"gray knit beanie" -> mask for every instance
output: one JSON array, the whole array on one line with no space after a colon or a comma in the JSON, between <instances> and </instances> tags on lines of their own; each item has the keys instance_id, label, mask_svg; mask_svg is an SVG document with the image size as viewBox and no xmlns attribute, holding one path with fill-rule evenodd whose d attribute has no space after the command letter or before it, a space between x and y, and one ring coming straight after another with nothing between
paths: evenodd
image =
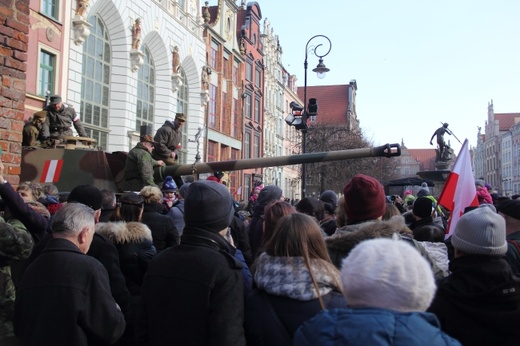
<instances>
[{"instance_id":1,"label":"gray knit beanie","mask_svg":"<svg viewBox=\"0 0 520 346\"><path fill-rule=\"evenodd\" d=\"M343 261L341 272L341 278L343 286L343 292L348 305L352 307L374 307L388 309L401 312L426 311L434 297L436 286L431 267L428 263L415 248L404 241L384 238L378 238L364 241L357 245Z\"/></svg>"},{"instance_id":2,"label":"gray knit beanie","mask_svg":"<svg viewBox=\"0 0 520 346\"><path fill-rule=\"evenodd\" d=\"M497 255L502 255L507 252L506 231L505 219L488 207L482 206L464 214L459 220L452 235L451 242L454 248L458 249L468 254Z\"/></svg>"},{"instance_id":3,"label":"gray knit beanie","mask_svg":"<svg viewBox=\"0 0 520 346\"><path fill-rule=\"evenodd\" d=\"M257 204L258 206L263 208L268 205L271 201L279 200L282 196L283 192L278 186L270 185L263 187L259 194L257 200Z\"/></svg>"},{"instance_id":4,"label":"gray knit beanie","mask_svg":"<svg viewBox=\"0 0 520 346\"><path fill-rule=\"evenodd\" d=\"M475 180L475 185L477 185L483 187L485 186L485 181L482 179L479 179Z\"/></svg>"},{"instance_id":5,"label":"gray knit beanie","mask_svg":"<svg viewBox=\"0 0 520 346\"><path fill-rule=\"evenodd\" d=\"M217 233L223 230L230 225L234 215L234 207L232 197L225 186L214 181L206 180L199 180L190 184L185 197L184 208L184 219L186 229L197 230L202 230Z\"/></svg>"}]
</instances>

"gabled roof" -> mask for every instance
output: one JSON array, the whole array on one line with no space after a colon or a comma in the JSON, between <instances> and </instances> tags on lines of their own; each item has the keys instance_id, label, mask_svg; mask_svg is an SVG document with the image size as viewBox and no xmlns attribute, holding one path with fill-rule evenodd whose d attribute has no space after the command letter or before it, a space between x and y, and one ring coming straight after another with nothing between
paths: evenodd
<instances>
[{"instance_id":1,"label":"gabled roof","mask_svg":"<svg viewBox=\"0 0 520 346\"><path fill-rule=\"evenodd\" d=\"M520 118L520 113L495 113L495 117L499 122L499 131L507 131L512 127L515 125L515 118Z\"/></svg>"},{"instance_id":2,"label":"gabled roof","mask_svg":"<svg viewBox=\"0 0 520 346\"><path fill-rule=\"evenodd\" d=\"M435 165L436 153L435 149L408 149L409 154L415 158L420 164L421 170L435 170Z\"/></svg>"},{"instance_id":3,"label":"gabled roof","mask_svg":"<svg viewBox=\"0 0 520 346\"><path fill-rule=\"evenodd\" d=\"M346 83L346 85L312 86L307 86L307 104L310 98L316 98L318 105L318 115L316 118L316 123L337 124L346 124L347 120L347 114L349 106L348 103L348 97L350 85ZM304 87L298 87L298 96L303 102L304 98Z\"/></svg>"}]
</instances>

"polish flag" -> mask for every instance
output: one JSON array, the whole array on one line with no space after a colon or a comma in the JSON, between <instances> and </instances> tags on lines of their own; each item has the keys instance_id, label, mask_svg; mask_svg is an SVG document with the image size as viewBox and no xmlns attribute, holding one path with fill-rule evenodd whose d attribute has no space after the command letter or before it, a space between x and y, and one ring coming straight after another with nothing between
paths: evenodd
<instances>
[{"instance_id":1,"label":"polish flag","mask_svg":"<svg viewBox=\"0 0 520 346\"><path fill-rule=\"evenodd\" d=\"M43 169L41 177L40 182L45 183L54 183L59 181L63 163L63 160L46 160Z\"/></svg>"},{"instance_id":2,"label":"polish flag","mask_svg":"<svg viewBox=\"0 0 520 346\"><path fill-rule=\"evenodd\" d=\"M472 171L471 161L468 146L468 140L466 139L460 151L452 170L449 175L443 190L437 202L450 211L450 218L446 232L447 236L452 234L458 221L464 212L465 208L471 206L479 207L479 205L476 193L475 180Z\"/></svg>"}]
</instances>

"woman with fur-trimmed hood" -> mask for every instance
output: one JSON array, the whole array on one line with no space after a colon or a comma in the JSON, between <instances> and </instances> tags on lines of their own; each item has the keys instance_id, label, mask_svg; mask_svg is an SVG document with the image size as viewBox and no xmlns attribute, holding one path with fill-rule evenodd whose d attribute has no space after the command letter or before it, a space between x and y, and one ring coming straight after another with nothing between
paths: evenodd
<instances>
[{"instance_id":1,"label":"woman with fur-trimmed hood","mask_svg":"<svg viewBox=\"0 0 520 346\"><path fill-rule=\"evenodd\" d=\"M98 223L96 226L96 232L106 237L116 246L119 256L121 270L125 278L127 287L131 295L131 303L130 320L127 320L127 326L124 334L121 340L121 344L125 344L133 340L135 319L137 308L139 304L143 279L148 266L152 258L157 252L153 244L152 234L150 228L144 224L140 222L144 207L144 198L140 195L130 192L122 195L114 214L116 222Z\"/></svg>"},{"instance_id":2,"label":"woman with fur-trimmed hood","mask_svg":"<svg viewBox=\"0 0 520 346\"><path fill-rule=\"evenodd\" d=\"M435 243L427 241L418 241L413 238L413 232L406 226L403 216L397 215L386 221L378 221L367 223L356 231L350 233L346 233L329 237L325 240L329 254L333 263L340 269L343 259L347 257L351 250L360 243L365 240L379 238L391 238L395 237L407 242L418 250L427 260L430 264L436 278L439 279L448 275L448 266L449 262L448 257L447 248L444 243Z\"/></svg>"},{"instance_id":3,"label":"woman with fur-trimmed hood","mask_svg":"<svg viewBox=\"0 0 520 346\"><path fill-rule=\"evenodd\" d=\"M118 206L115 212L116 222L100 223L96 225L96 232L106 237L113 242L118 250L120 261L121 269L125 277L127 286L132 295L140 295L140 287L149 262L156 253L150 228L144 224L140 222L142 216L144 205L144 200L142 196L131 192L122 195Z\"/></svg>"}]
</instances>

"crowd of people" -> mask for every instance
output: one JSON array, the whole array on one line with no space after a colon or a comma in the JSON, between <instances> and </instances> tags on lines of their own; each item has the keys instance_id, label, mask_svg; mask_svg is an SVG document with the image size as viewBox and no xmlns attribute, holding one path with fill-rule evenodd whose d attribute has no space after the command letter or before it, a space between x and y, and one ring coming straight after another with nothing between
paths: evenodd
<instances>
[{"instance_id":1,"label":"crowd of people","mask_svg":"<svg viewBox=\"0 0 520 346\"><path fill-rule=\"evenodd\" d=\"M450 237L445 240L447 212L438 205L427 184L399 195L387 196L379 180L361 173L348 180L340 194L330 190L323 191L318 199L308 196L295 203L285 200L278 186L256 184L246 205L234 201L217 173L207 179L182 184L168 176L161 186L141 180L123 194L82 184L67 192L59 192L54 185L23 181L15 189L4 178L4 166L0 162L0 194L3 212L0 227L0 345L253 345L517 345L520 338L520 276L520 199L500 198L479 179L475 182L481 206L463 213ZM175 148L161 150L164 156L153 156L161 135L142 134L141 149L151 164L176 160ZM181 114L162 131L182 126Z\"/></svg>"},{"instance_id":2,"label":"crowd of people","mask_svg":"<svg viewBox=\"0 0 520 346\"><path fill-rule=\"evenodd\" d=\"M446 345L515 344L519 333L514 326L520 319L520 279L517 275L520 264L520 200L502 200L498 206L486 202L461 217L450 239L444 240L444 223L428 186L422 186L415 196L409 190L402 196L386 196L380 183L369 176L357 175L346 183L341 199L334 191L324 191L319 199L304 198L294 206L283 199L281 190L275 186L264 186L256 197L252 215L246 218L224 185L210 179L183 184L179 189L171 178L166 179L162 187L146 186L137 193L127 192L116 198L115 193L82 184L68 193L59 193L54 186L27 182L14 189L3 178L3 164L0 168L0 193L4 206L0 240L2 287L1 344L49 345L54 344L92 345L102 344L139 345L189 344L256 345L366 344L375 345ZM179 216L182 220L182 229L177 229Z\"/></svg>"}]
</instances>

